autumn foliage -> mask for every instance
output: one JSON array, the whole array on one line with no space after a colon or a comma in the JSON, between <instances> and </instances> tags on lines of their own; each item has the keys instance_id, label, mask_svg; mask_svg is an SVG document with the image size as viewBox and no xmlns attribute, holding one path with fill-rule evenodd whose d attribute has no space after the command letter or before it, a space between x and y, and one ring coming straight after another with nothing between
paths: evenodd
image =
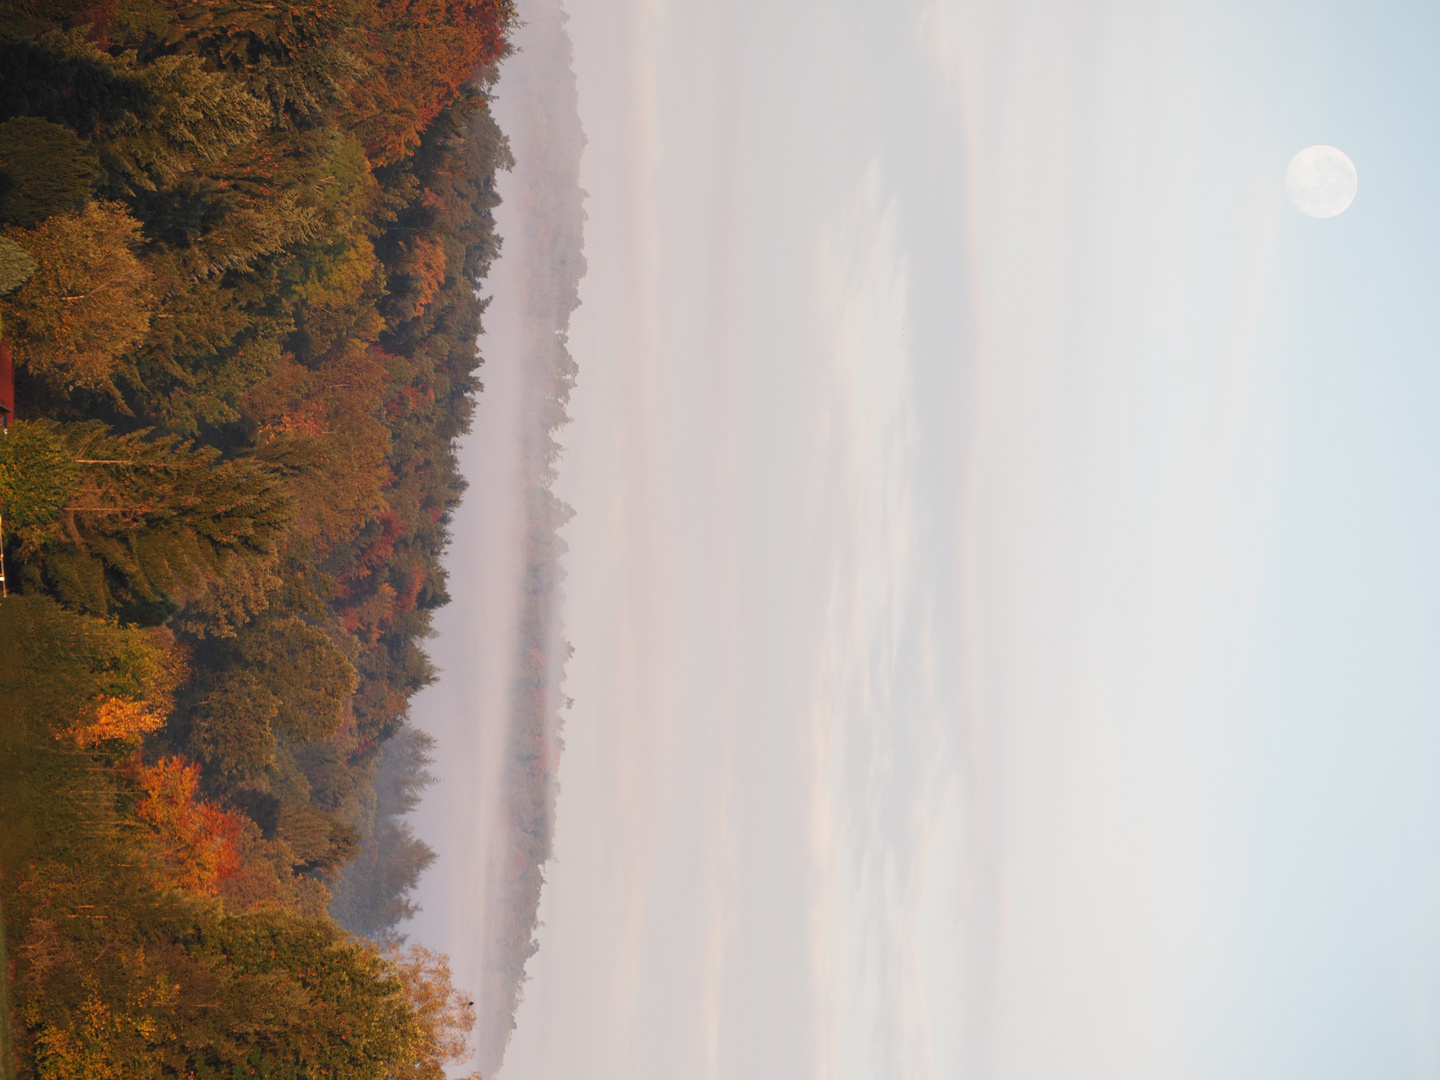
<instances>
[{"instance_id":1,"label":"autumn foliage","mask_svg":"<svg viewBox=\"0 0 1440 1080\"><path fill-rule=\"evenodd\" d=\"M448 957L418 944L412 944L405 947L392 946L381 952L394 966L405 995L421 1028L427 1049L424 1059L398 1075L406 1080L441 1080L446 1075L443 1066L462 1064L470 1055L469 1034L475 1023L474 1002L467 999L467 995L453 986Z\"/></svg>"},{"instance_id":2,"label":"autumn foliage","mask_svg":"<svg viewBox=\"0 0 1440 1080\"><path fill-rule=\"evenodd\" d=\"M515 15L510 0L0 0L0 234L9 272L0 325L15 366L16 421L0 442L0 508L9 599L0 603L7 767L1 773L0 884L18 1003L18 1059L26 1076L432 1076L460 1051L469 1018L433 953L382 958L324 917L341 870L375 834L393 839L363 860L389 927L414 908L405 895L433 852L378 810L377 777L414 694L433 677L422 644L445 593L446 525L463 489L454 450L473 413L482 305L476 290L497 250L494 173L511 162L488 99Z\"/></svg>"},{"instance_id":3,"label":"autumn foliage","mask_svg":"<svg viewBox=\"0 0 1440 1080\"><path fill-rule=\"evenodd\" d=\"M73 726L69 732L80 747L89 748L111 741L117 741L137 746L144 736L160 729L165 723L165 715L147 702L114 697L104 697L98 704L94 721Z\"/></svg>"},{"instance_id":4,"label":"autumn foliage","mask_svg":"<svg viewBox=\"0 0 1440 1080\"><path fill-rule=\"evenodd\" d=\"M0 303L8 333L18 338L17 362L36 377L68 391L80 388L114 391L114 372L124 354L142 341L150 327L153 304L149 272L134 253L141 241L140 224L118 203L91 202L77 213L56 215L28 229L8 229L4 234L32 255L38 268L27 284Z\"/></svg>"},{"instance_id":5,"label":"autumn foliage","mask_svg":"<svg viewBox=\"0 0 1440 1080\"><path fill-rule=\"evenodd\" d=\"M504 30L514 18L513 0L372 0L361 7L362 28L355 49L359 60L379 78L362 78L351 88L349 106L368 156L377 165L390 165L416 150L424 132L473 75L476 62L493 63L502 57L505 47Z\"/></svg>"},{"instance_id":6,"label":"autumn foliage","mask_svg":"<svg viewBox=\"0 0 1440 1080\"><path fill-rule=\"evenodd\" d=\"M152 765L136 764L133 775L141 793L134 807L134 820L141 828L141 845L161 860L167 878L178 888L200 893L215 893L220 883L239 869L238 842L244 819L235 811L225 811L197 797L200 768L180 757L163 757Z\"/></svg>"},{"instance_id":7,"label":"autumn foliage","mask_svg":"<svg viewBox=\"0 0 1440 1080\"><path fill-rule=\"evenodd\" d=\"M115 759L149 711L141 703L163 701L175 671L164 635L67 612L46 597L13 596L0 603L0 684L7 688L0 737L0 868L0 901L3 905L17 1075L59 1080L155 1080L190 1076L440 1080L444 1065L463 1058L471 1016L467 997L452 987L446 958L423 948L383 951L349 936L318 910L300 911L284 903L249 911L231 906L239 847L265 845L252 821L205 798L198 765L171 754L150 760L132 751ZM122 737L77 747L69 720L78 714Z\"/></svg>"}]
</instances>

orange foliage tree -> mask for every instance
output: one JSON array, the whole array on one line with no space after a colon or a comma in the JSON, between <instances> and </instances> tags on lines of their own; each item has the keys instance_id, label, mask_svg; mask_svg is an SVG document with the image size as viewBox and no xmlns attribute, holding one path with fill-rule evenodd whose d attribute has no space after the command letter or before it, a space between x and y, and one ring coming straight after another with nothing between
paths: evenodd
<instances>
[{"instance_id":1,"label":"orange foliage tree","mask_svg":"<svg viewBox=\"0 0 1440 1080\"><path fill-rule=\"evenodd\" d=\"M134 819L143 829L142 845L157 856L171 885L188 891L215 894L220 883L239 868L239 842L244 818L196 798L200 768L181 757L166 757L151 765L135 765L135 778L143 793L135 806Z\"/></svg>"},{"instance_id":2,"label":"orange foliage tree","mask_svg":"<svg viewBox=\"0 0 1440 1080\"><path fill-rule=\"evenodd\" d=\"M461 87L476 76L477 67L499 61L506 51L506 35L515 21L514 0L372 0L362 8L363 28L354 48L358 57L376 77L357 80L350 92L353 123L371 161L378 166L400 161L416 148L426 127L460 94Z\"/></svg>"},{"instance_id":3,"label":"orange foliage tree","mask_svg":"<svg viewBox=\"0 0 1440 1080\"><path fill-rule=\"evenodd\" d=\"M72 727L69 732L83 749L113 740L133 744L138 744L144 735L157 730L165 724L165 715L147 702L115 697L104 697L99 701L95 718L90 722Z\"/></svg>"}]
</instances>

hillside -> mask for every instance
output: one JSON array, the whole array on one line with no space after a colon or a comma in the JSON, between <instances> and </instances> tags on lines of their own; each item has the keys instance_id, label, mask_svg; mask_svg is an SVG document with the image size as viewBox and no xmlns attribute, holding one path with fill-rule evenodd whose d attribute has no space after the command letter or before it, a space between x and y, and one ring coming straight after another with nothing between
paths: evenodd
<instances>
[{"instance_id":1,"label":"hillside","mask_svg":"<svg viewBox=\"0 0 1440 1080\"><path fill-rule=\"evenodd\" d=\"M503 87L506 126L511 131L515 165L507 179L506 296L506 363L515 365L506 403L517 412L513 485L519 583L506 596L509 656L495 659L508 672L509 685L496 696L505 715L500 719L496 797L486 823L498 834L488 841L483 898L477 896L484 972L475 988L477 1065L488 1076L501 1065L523 989L526 963L539 947L535 937L545 866L552 856L565 697L561 686L570 649L561 620L565 544L559 533L573 512L551 492L562 450L557 440L568 420L567 407L578 369L568 350L568 328L585 268L583 252L584 209L578 173L585 140L580 122L567 19L558 2L527 4L517 42L522 51L507 71Z\"/></svg>"},{"instance_id":2,"label":"hillside","mask_svg":"<svg viewBox=\"0 0 1440 1080\"><path fill-rule=\"evenodd\" d=\"M421 644L446 593L447 525L463 489L453 447L473 417L483 305L475 292L497 253L495 174L512 160L489 103L515 17L509 0L316 0L279 8L257 0L0 2L0 350L14 365L14 419L0 436L0 509L9 597L0 601L0 633L63 651L10 662L2 706L12 739L6 765L23 756L54 790L7 784L4 820L30 822L0 852L17 1074L160 1076L166 1068L236 1076L301 1044L234 1039L165 1011L165 993L185 971L218 1002L279 974L244 958L261 937L330 964L373 997L342 1000L301 979L292 1018L309 1015L316 1054L373 1004L397 1040L312 1062L314 1075L438 1074L469 1007L451 1000L443 957L350 945L326 910L393 929L428 850L412 835L372 860L363 918L331 894L340 874L424 779L424 740L406 727L409 698L434 676ZM39 799L73 801L80 816L70 823L36 812ZM76 642L90 645L65 669L58 658ZM124 950L100 930L126 925ZM414 989L425 981L445 988L438 1000ZM397 735L410 753L386 754Z\"/></svg>"}]
</instances>

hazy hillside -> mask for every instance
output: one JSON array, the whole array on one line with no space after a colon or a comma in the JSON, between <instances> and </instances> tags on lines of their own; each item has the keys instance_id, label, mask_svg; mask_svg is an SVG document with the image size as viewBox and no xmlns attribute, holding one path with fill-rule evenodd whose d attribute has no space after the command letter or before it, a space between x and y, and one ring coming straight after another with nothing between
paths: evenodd
<instances>
[{"instance_id":1,"label":"hazy hillside","mask_svg":"<svg viewBox=\"0 0 1440 1080\"><path fill-rule=\"evenodd\" d=\"M557 533L572 512L550 492L559 451L554 435L568 420L566 407L577 369L567 349L567 329L585 267L583 252L583 193L579 186L579 163L585 140L579 121L567 17L557 2L529 4L521 13L524 23L514 39L520 52L507 66L500 110L510 137L515 166L507 192L512 217L503 257L517 276L508 280L509 300L520 312L514 346L520 353L521 586L519 590L513 678L509 691L510 720L500 794L503 858L492 859L488 868L484 977L476 988L478 1068L489 1076L504 1057L523 983L525 962L535 951L534 935L545 862L550 858L556 790L555 771L561 750L563 666L570 650L559 621L564 543Z\"/></svg>"}]
</instances>

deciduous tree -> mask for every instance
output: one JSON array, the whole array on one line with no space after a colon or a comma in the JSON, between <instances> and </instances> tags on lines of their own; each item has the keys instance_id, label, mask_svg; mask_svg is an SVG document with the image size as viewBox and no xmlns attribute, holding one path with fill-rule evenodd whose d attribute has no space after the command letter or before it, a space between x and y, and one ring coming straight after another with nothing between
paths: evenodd
<instances>
[{"instance_id":1,"label":"deciduous tree","mask_svg":"<svg viewBox=\"0 0 1440 1080\"><path fill-rule=\"evenodd\" d=\"M200 768L181 757L164 757L152 765L137 764L133 767L135 779L142 793L134 808L134 820L141 826L140 845L157 858L164 877L177 888L198 893L215 893L220 883L239 868L238 843L243 821L238 813L223 810L196 797Z\"/></svg>"},{"instance_id":2,"label":"deciduous tree","mask_svg":"<svg viewBox=\"0 0 1440 1080\"><path fill-rule=\"evenodd\" d=\"M396 1076L408 1080L442 1080L446 1076L445 1065L461 1065L471 1054L469 1038L475 1024L474 1004L465 992L454 987L448 957L418 944L403 947L392 947L382 954L394 964L404 993L423 1033L421 1052L397 1072Z\"/></svg>"},{"instance_id":3,"label":"deciduous tree","mask_svg":"<svg viewBox=\"0 0 1440 1080\"><path fill-rule=\"evenodd\" d=\"M124 355L142 341L150 327L152 310L151 277L134 252L141 240L140 224L118 203L92 202L76 213L56 214L30 228L8 228L3 235L26 251L36 264L35 273L22 287L0 301L7 336L12 340L16 366L65 394L81 387L118 394L113 380Z\"/></svg>"},{"instance_id":4,"label":"deciduous tree","mask_svg":"<svg viewBox=\"0 0 1440 1080\"><path fill-rule=\"evenodd\" d=\"M165 715L148 702L105 695L97 704L95 717L72 727L69 733L81 748L91 748L111 741L134 745L138 744L145 735L161 729L165 722Z\"/></svg>"}]
</instances>

